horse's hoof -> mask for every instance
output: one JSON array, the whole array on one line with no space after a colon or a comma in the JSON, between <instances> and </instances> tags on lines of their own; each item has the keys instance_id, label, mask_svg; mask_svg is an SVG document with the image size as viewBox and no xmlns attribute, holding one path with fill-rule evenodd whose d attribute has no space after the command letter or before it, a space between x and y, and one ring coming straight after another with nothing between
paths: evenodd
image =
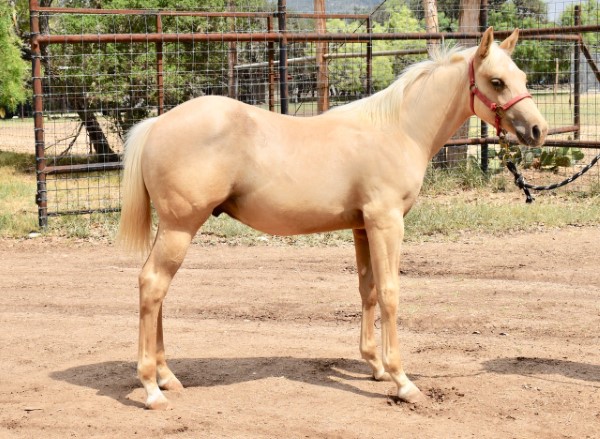
<instances>
[{"instance_id":1,"label":"horse's hoof","mask_svg":"<svg viewBox=\"0 0 600 439\"><path fill-rule=\"evenodd\" d=\"M153 396L148 398L145 405L147 410L168 410L173 409L168 399L161 393L157 393L157 394Z\"/></svg>"},{"instance_id":2,"label":"horse's hoof","mask_svg":"<svg viewBox=\"0 0 600 439\"><path fill-rule=\"evenodd\" d=\"M174 391L178 392L183 390L184 388L180 381L174 376L163 382L159 382L159 385L160 389L170 391Z\"/></svg>"},{"instance_id":3,"label":"horse's hoof","mask_svg":"<svg viewBox=\"0 0 600 439\"><path fill-rule=\"evenodd\" d=\"M401 387L398 391L398 398L403 401L408 403L415 404L422 403L426 401L427 399L424 394L420 391L416 385L409 381L408 383Z\"/></svg>"}]
</instances>

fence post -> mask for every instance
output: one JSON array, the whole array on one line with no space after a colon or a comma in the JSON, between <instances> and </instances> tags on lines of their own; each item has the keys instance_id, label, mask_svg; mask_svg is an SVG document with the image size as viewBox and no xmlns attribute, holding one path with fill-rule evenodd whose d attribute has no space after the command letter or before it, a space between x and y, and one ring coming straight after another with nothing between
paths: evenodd
<instances>
[{"instance_id":1,"label":"fence post","mask_svg":"<svg viewBox=\"0 0 600 439\"><path fill-rule=\"evenodd\" d=\"M286 24L286 0L278 0L278 29L281 36L279 43L279 71L280 93L280 110L282 114L288 114L288 94L287 71L287 47Z\"/></svg>"},{"instance_id":2,"label":"fence post","mask_svg":"<svg viewBox=\"0 0 600 439\"><path fill-rule=\"evenodd\" d=\"M275 108L275 80L274 55L274 43L271 41L267 43L268 59L268 99L269 111L273 112ZM273 17L268 16L267 21L267 30L270 34L273 30Z\"/></svg>"},{"instance_id":3,"label":"fence post","mask_svg":"<svg viewBox=\"0 0 600 439\"><path fill-rule=\"evenodd\" d=\"M228 96L231 98L236 99L238 98L236 74L235 66L238 58L237 53L237 43L234 41L228 43ZM236 28L235 18L229 18L229 30L231 33L235 33L235 26ZM228 0L228 12L235 12L235 6L233 0ZM254 94L253 92L250 93Z\"/></svg>"},{"instance_id":4,"label":"fence post","mask_svg":"<svg viewBox=\"0 0 600 439\"><path fill-rule=\"evenodd\" d=\"M33 112L34 116L34 129L36 161L36 177L37 182L36 203L38 207L38 223L40 228L46 228L48 224L47 193L45 167L46 167L44 126L43 115L43 93L41 59L41 48L38 40L40 32L39 17L39 6L37 0L29 0L30 16L30 22L31 34L30 39L32 54Z\"/></svg>"},{"instance_id":5,"label":"fence post","mask_svg":"<svg viewBox=\"0 0 600 439\"><path fill-rule=\"evenodd\" d=\"M424 10L426 26L426 32L439 32L439 26L437 6L437 0L423 0L422 5ZM428 53L432 52L433 47L440 46L439 40L427 40L427 47Z\"/></svg>"},{"instance_id":6,"label":"fence post","mask_svg":"<svg viewBox=\"0 0 600 439\"><path fill-rule=\"evenodd\" d=\"M479 25L479 29L482 33L487 29L488 25L488 0L481 0L480 9ZM489 159L488 155L489 153L488 144L485 142L481 144L481 170L485 175L488 171L489 167ZM480 129L481 137L485 139L488 135L488 128L487 123L480 119Z\"/></svg>"},{"instance_id":7,"label":"fence post","mask_svg":"<svg viewBox=\"0 0 600 439\"><path fill-rule=\"evenodd\" d=\"M573 118L574 125L578 128L574 132L574 140L580 140L580 52L579 43L575 41L574 46L574 99ZM581 12L580 5L575 5L574 10L574 26L581 26Z\"/></svg>"},{"instance_id":8,"label":"fence post","mask_svg":"<svg viewBox=\"0 0 600 439\"><path fill-rule=\"evenodd\" d=\"M373 53L373 46L371 38L369 38L366 48L366 92L367 96L372 95L373 91L372 67ZM372 18L370 15L367 19L367 32L371 37L373 28L372 22Z\"/></svg>"},{"instance_id":9,"label":"fence post","mask_svg":"<svg viewBox=\"0 0 600 439\"><path fill-rule=\"evenodd\" d=\"M160 115L164 113L164 88L163 65L163 45L162 41L160 41L155 43L156 56L157 80L157 94L158 114ZM162 34L162 19L160 13L156 15L156 27L157 33Z\"/></svg>"},{"instance_id":10,"label":"fence post","mask_svg":"<svg viewBox=\"0 0 600 439\"><path fill-rule=\"evenodd\" d=\"M325 41L316 43L317 86L317 111L319 114L325 111L329 108L329 87L327 61L325 57L328 51L328 43ZM316 30L317 34L326 34L326 18L316 18ZM314 14L325 14L325 0L314 0Z\"/></svg>"}]
</instances>

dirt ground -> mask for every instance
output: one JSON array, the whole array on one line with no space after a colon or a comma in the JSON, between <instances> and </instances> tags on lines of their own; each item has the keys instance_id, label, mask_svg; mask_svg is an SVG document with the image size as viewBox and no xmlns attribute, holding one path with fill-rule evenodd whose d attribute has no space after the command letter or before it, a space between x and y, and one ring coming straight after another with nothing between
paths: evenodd
<instances>
[{"instance_id":1,"label":"dirt ground","mask_svg":"<svg viewBox=\"0 0 600 439\"><path fill-rule=\"evenodd\" d=\"M162 413L143 410L144 394L135 376L137 341L137 275L140 264L105 242L69 241L53 238L0 241L0 368L0 438L10 438L480 438L600 438L600 228L572 228L501 237L464 236L459 242L410 244L404 247L399 325L406 371L428 397L428 402L416 406L397 402L391 382L373 382L358 352L360 306L352 246L316 247L194 245L174 282L165 303L165 338L170 364L187 389L180 394L167 393L175 408Z\"/></svg>"}]
</instances>

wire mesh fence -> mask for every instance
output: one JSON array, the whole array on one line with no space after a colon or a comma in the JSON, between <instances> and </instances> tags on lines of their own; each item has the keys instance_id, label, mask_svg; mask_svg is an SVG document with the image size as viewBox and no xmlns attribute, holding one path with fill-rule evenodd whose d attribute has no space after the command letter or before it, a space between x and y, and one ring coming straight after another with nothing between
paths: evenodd
<instances>
[{"instance_id":1,"label":"wire mesh fence","mask_svg":"<svg viewBox=\"0 0 600 439\"><path fill-rule=\"evenodd\" d=\"M496 0L437 2L426 0L374 0L321 2L325 10L315 11L315 0L263 1L259 0L213 1L203 9L175 1L172 8L134 9L110 9L110 1L100 9L40 7L33 2L32 14L39 29L32 29L34 65L34 102L14 119L0 121L0 148L31 152L36 145L38 156L38 200L41 218L68 213L118 210L120 206L120 164L125 133L137 121L162 113L187 100L204 95L224 95L277 112L306 117L361 98L387 87L409 65L427 58L427 51L437 46L474 45L482 29L492 24L497 32L524 29L513 59L528 74L530 90L552 129L546 147L528 150L513 146L512 152L530 181L542 184L577 171L598 153L600 142L597 126L600 80L597 64L600 57L598 15L591 2L524 2ZM491 173L502 173L502 155L492 130L473 116L433 161L434 170L474 166ZM577 183L582 190L600 182L600 173L596 170Z\"/></svg>"}]
</instances>

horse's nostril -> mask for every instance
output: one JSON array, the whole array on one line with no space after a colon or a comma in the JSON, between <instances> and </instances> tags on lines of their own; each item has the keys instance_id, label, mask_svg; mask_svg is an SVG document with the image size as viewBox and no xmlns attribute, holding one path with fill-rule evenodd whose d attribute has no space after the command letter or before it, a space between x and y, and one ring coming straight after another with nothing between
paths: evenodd
<instances>
[{"instance_id":1,"label":"horse's nostril","mask_svg":"<svg viewBox=\"0 0 600 439\"><path fill-rule=\"evenodd\" d=\"M538 126L536 125L532 127L532 138L537 141L538 140L539 140L541 136L541 132Z\"/></svg>"}]
</instances>

